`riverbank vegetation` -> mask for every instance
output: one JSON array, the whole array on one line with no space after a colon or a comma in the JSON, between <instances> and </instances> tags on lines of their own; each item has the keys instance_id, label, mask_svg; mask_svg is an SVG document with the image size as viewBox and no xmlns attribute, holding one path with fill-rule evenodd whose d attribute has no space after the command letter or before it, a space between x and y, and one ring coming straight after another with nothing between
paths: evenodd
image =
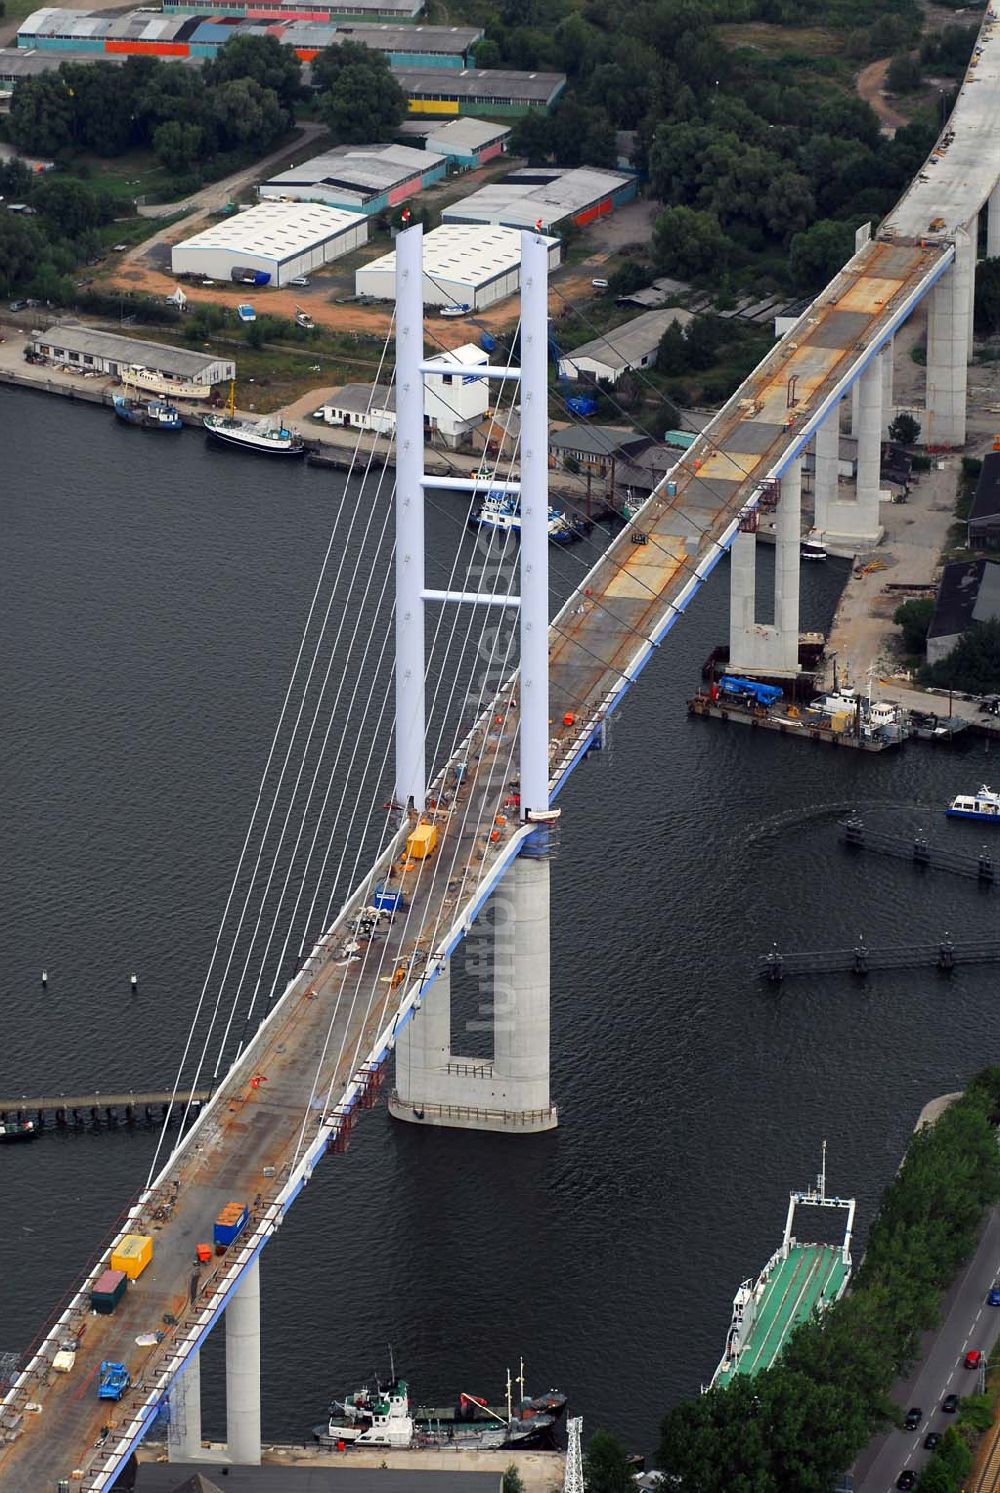
<instances>
[{"instance_id":1,"label":"riverbank vegetation","mask_svg":"<svg viewBox=\"0 0 1000 1493\"><path fill-rule=\"evenodd\" d=\"M752 1377L738 1376L727 1386L676 1406L663 1421L658 1466L698 1493L732 1493L732 1489L753 1489L753 1493L827 1493L874 1433L900 1417L890 1398L891 1384L915 1364L921 1333L937 1324L942 1294L974 1250L987 1208L1000 1200L1000 1156L995 1135L1000 1113L1000 1068L990 1068L972 1080L963 1096L932 1125L913 1134L901 1169L886 1190L849 1295L797 1330L776 1367Z\"/></svg>"}]
</instances>

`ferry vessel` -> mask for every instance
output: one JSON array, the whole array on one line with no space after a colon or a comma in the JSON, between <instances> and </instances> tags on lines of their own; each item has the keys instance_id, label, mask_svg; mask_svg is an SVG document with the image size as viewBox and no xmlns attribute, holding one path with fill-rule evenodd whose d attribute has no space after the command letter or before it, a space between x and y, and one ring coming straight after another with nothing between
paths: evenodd
<instances>
[{"instance_id":1,"label":"ferry vessel","mask_svg":"<svg viewBox=\"0 0 1000 1493\"><path fill-rule=\"evenodd\" d=\"M856 1205L855 1200L826 1195L826 1145L823 1141L821 1170L812 1189L791 1192L781 1246L766 1264L756 1281L745 1280L735 1295L725 1351L711 1381L711 1388L726 1387L737 1374L753 1375L773 1366L796 1327L840 1298L849 1282L852 1264L850 1252ZM805 1243L794 1236L795 1216L798 1206L847 1212L841 1244Z\"/></svg>"},{"instance_id":2,"label":"ferry vessel","mask_svg":"<svg viewBox=\"0 0 1000 1493\"><path fill-rule=\"evenodd\" d=\"M288 429L279 415L275 426L274 417L266 416L258 422L239 419L235 412L235 384L232 384L225 414L203 416L203 423L209 435L222 442L249 451L267 455L300 456L304 454L304 441Z\"/></svg>"},{"instance_id":3,"label":"ferry vessel","mask_svg":"<svg viewBox=\"0 0 1000 1493\"><path fill-rule=\"evenodd\" d=\"M975 795L957 795L951 802L945 811L947 816L992 822L1000 824L1000 794L984 784L979 789Z\"/></svg>"},{"instance_id":4,"label":"ferry vessel","mask_svg":"<svg viewBox=\"0 0 1000 1493\"><path fill-rule=\"evenodd\" d=\"M566 1396L555 1389L535 1398L524 1396L523 1362L518 1381L523 1399L515 1409L512 1396L513 1382L508 1370L505 1411L492 1408L484 1398L462 1393L453 1407L432 1408L411 1406L408 1381L393 1375L386 1383L376 1379L373 1390L367 1385L331 1405L328 1421L313 1431L320 1444L346 1449L352 1446L382 1446L402 1449L446 1447L467 1450L525 1449L553 1445L556 1426L566 1407Z\"/></svg>"}]
</instances>

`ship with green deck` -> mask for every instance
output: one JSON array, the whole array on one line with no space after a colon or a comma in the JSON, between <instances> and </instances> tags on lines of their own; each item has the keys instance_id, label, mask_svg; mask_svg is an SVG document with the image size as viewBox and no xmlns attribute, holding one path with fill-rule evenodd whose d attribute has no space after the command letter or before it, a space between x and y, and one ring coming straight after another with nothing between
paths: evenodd
<instances>
[{"instance_id":1,"label":"ship with green deck","mask_svg":"<svg viewBox=\"0 0 1000 1493\"><path fill-rule=\"evenodd\" d=\"M821 1170L812 1189L791 1192L782 1243L755 1281L744 1280L736 1294L724 1353L711 1382L711 1387L726 1387L737 1374L753 1375L774 1365L794 1329L817 1312L821 1312L844 1293L851 1273L850 1247L855 1215L855 1200L826 1195L826 1144L824 1140ZM804 1243L794 1235L797 1209L843 1210L846 1214L842 1243Z\"/></svg>"}]
</instances>

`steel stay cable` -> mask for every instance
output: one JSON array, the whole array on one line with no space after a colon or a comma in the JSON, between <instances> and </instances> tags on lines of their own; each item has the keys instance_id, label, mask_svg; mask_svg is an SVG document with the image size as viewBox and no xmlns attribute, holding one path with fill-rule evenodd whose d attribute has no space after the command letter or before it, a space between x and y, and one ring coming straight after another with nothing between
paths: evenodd
<instances>
[{"instance_id":1,"label":"steel stay cable","mask_svg":"<svg viewBox=\"0 0 1000 1493\"><path fill-rule=\"evenodd\" d=\"M258 786L256 798L222 914L205 976L182 1052L147 1177L147 1186L151 1185L173 1112L187 1061L223 940L223 935L264 794L265 787L287 712L333 546L333 531L331 531L301 634L291 673ZM177 1144L172 1148L171 1155L180 1143L190 1107L189 1101L182 1118ZM352 474L360 446L358 441L351 456L348 475ZM389 340L388 333L383 348L383 360ZM239 937L242 915L234 938Z\"/></svg>"},{"instance_id":2,"label":"steel stay cable","mask_svg":"<svg viewBox=\"0 0 1000 1493\"><path fill-rule=\"evenodd\" d=\"M264 889L257 911L254 928L230 1007L230 1015L220 1043L212 1079L213 1088L218 1077L224 1052L225 1041L237 1009L263 917L263 912L297 793L334 654L343 628L346 611L345 602L326 673L298 761L298 767ZM343 545L322 621L317 635L292 734L289 741L271 808L259 849L245 904L248 908L264 856L264 849L278 803L278 798L292 755L314 673L327 637L327 628L340 580L345 568L347 548L357 517L357 503L351 513L347 537ZM208 1030L196 1073L194 1087L198 1083L221 1002L222 991L236 952L235 940L220 987L220 998ZM360 552L348 584L348 601L358 577L360 566ZM374 446L368 454L362 486L369 475L374 457ZM346 482L337 517L342 513L348 489Z\"/></svg>"}]
</instances>

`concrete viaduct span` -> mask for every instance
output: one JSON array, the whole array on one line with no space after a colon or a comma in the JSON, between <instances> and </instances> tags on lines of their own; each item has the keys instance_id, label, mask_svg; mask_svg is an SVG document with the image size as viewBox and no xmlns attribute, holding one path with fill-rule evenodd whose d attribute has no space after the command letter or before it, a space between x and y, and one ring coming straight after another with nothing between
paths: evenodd
<instances>
[{"instance_id":1,"label":"concrete viaduct span","mask_svg":"<svg viewBox=\"0 0 1000 1493\"><path fill-rule=\"evenodd\" d=\"M522 369L485 372L521 380L522 423L520 597L426 592L423 577L422 489L434 484L422 474L423 349L420 229L397 239L396 797L399 827L154 1179L129 1206L114 1235L152 1234L154 1259L112 1316L90 1315L89 1288L109 1260L109 1245L28 1353L0 1405L0 1484L6 1493L101 1493L114 1485L133 1450L168 1404L170 1454L177 1461L202 1460L198 1351L208 1333L226 1315L227 1460L260 1460L260 1255L326 1153L344 1150L357 1115L376 1101L390 1053L396 1053L392 1111L400 1120L530 1134L558 1122L549 1091L548 853L559 795L576 767L603 744L618 705L728 548L732 547L735 642L769 668L797 663L800 471L803 451L815 443L818 499L842 400L858 385L859 494L848 504L828 488L819 531L863 544L878 536L878 455L887 349L898 326L930 294L927 419L934 442L962 442L977 214L989 202L989 245L1000 232L1000 44L992 0L958 105L931 159L896 210L761 363L588 574L547 629L546 255L542 239L522 235ZM425 778L419 617L436 603L482 604L517 611L521 662L446 761ZM449 958L477 919L503 899L508 936L497 969L493 1062L465 1060L451 1050ZM778 568L775 624L761 630L753 620L752 551L755 512L761 505L777 507ZM250 1204L250 1223L224 1255L197 1271L193 1254L222 1206L234 1197ZM405 888L407 912L373 934L358 931L377 884L395 875ZM104 1359L127 1362L133 1383L120 1402L98 1401L92 1379ZM430 860L407 855L407 839L420 819L438 829L439 845ZM77 1349L73 1373L54 1372L53 1357L68 1346ZM512 800L507 763L520 752L519 801Z\"/></svg>"}]
</instances>

